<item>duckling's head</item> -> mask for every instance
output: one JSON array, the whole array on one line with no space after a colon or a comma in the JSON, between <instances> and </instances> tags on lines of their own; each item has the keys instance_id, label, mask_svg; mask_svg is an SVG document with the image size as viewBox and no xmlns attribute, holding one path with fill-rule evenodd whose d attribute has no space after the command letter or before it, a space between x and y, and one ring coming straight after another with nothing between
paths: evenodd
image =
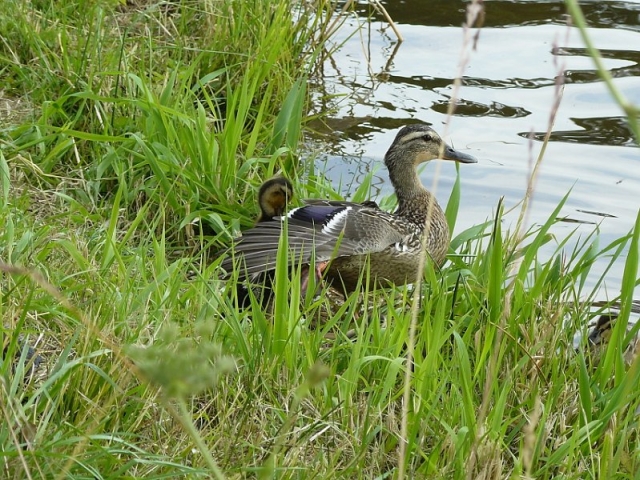
<instances>
[{"instance_id":1,"label":"duckling's head","mask_svg":"<svg viewBox=\"0 0 640 480\"><path fill-rule=\"evenodd\" d=\"M614 313L607 313L601 315L598 319L595 325L588 336L589 343L592 345L599 345L608 341L611 336L613 323L617 319L618 315Z\"/></svg>"},{"instance_id":2,"label":"duckling's head","mask_svg":"<svg viewBox=\"0 0 640 480\"><path fill-rule=\"evenodd\" d=\"M476 163L477 159L470 155L461 152L454 149L445 143L439 135L431 128L425 125L419 124L404 126L399 132L385 156L385 163L390 172L395 169L402 170L402 167L410 166L415 167L422 163L437 159L451 160L463 163Z\"/></svg>"},{"instance_id":3,"label":"duckling's head","mask_svg":"<svg viewBox=\"0 0 640 480\"><path fill-rule=\"evenodd\" d=\"M276 176L264 182L259 189L258 197L258 201L260 209L260 215L257 222L261 222L270 220L275 217L283 215L287 205L293 196L293 188L290 182L285 178L280 176Z\"/></svg>"}]
</instances>

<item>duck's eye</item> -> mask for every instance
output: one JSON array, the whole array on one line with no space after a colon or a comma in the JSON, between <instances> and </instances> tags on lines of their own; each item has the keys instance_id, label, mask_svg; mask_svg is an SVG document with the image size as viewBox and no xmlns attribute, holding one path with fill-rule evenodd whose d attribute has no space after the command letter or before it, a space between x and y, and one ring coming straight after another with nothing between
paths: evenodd
<instances>
[{"instance_id":1,"label":"duck's eye","mask_svg":"<svg viewBox=\"0 0 640 480\"><path fill-rule=\"evenodd\" d=\"M427 134L423 136L423 140L426 142L430 142L434 139L430 136L432 135Z\"/></svg>"}]
</instances>

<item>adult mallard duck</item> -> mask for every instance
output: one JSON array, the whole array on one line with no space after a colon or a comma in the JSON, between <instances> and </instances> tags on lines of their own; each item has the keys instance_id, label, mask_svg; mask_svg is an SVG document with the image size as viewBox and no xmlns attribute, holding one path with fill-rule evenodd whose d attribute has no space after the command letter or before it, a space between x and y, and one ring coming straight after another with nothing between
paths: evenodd
<instances>
[{"instance_id":1,"label":"adult mallard duck","mask_svg":"<svg viewBox=\"0 0 640 480\"><path fill-rule=\"evenodd\" d=\"M279 221L263 222L244 232L242 237L236 240L230 256L220 264L228 273L234 266L234 261L240 259L241 278L275 269L277 251L282 230L286 225L290 264L310 265L313 261L317 274L324 274L334 287L346 294L355 290L366 266L369 265L370 286L399 285L413 282L417 277L420 253L425 249L434 264L439 267L444 261L449 245L450 235L445 216L433 195L422 185L416 169L418 165L436 159L453 160L462 163L476 163L476 159L447 145L435 131L426 125L408 125L400 130L385 156L385 163L398 200L398 207L394 214L382 211L374 205L334 201L309 201L305 206L293 209ZM427 233L423 244L423 234L426 228Z\"/></svg>"}]
</instances>

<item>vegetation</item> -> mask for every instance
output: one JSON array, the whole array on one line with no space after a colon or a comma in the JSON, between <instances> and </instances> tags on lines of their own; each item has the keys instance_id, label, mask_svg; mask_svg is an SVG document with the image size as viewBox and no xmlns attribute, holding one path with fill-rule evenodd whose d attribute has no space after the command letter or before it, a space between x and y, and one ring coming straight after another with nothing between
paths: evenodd
<instances>
[{"instance_id":1,"label":"vegetation","mask_svg":"<svg viewBox=\"0 0 640 480\"><path fill-rule=\"evenodd\" d=\"M225 289L214 253L255 218L255 186L278 170L299 181L299 196L337 196L294 156L307 110L307 82L334 27L331 2L298 7L272 0L135 2L77 0L65 3L21 0L2 4L0 66L5 106L0 134L0 265L2 356L0 366L0 466L3 478L244 478L389 478L404 475L419 478L632 478L639 470L636 411L640 405L640 361L625 366L622 353L635 331L625 334L633 292L638 280L640 217L630 235L602 247L596 233L571 250L548 233L558 211L544 225L502 232L500 207L491 221L459 234L452 240L450 262L438 273L427 264L424 284L415 292L402 288L357 294L338 305L327 294L301 299L297 273L289 279L283 260L278 267L273 308L238 308L234 289ZM595 258L603 256L626 265L619 299L622 309L609 346L597 363L584 344L574 351L573 332L585 329L590 307L574 300L590 297L583 285ZM460 183L455 184L446 212L451 224L455 224ZM556 254L549 259L538 256L541 245L557 242ZM368 186L365 182L354 198L364 200Z\"/></svg>"}]
</instances>

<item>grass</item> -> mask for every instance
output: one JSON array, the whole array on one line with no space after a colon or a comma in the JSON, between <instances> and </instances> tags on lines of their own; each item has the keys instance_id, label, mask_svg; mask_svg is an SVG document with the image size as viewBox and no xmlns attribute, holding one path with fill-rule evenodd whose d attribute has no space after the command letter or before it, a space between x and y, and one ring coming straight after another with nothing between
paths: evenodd
<instances>
[{"instance_id":1,"label":"grass","mask_svg":"<svg viewBox=\"0 0 640 480\"><path fill-rule=\"evenodd\" d=\"M545 224L503 232L500 205L488 222L458 234L452 241L450 260L441 272L427 266L417 305L408 289L375 291L336 306L326 294L301 300L296 273L290 279L280 258L273 311L266 311L256 302L242 311L220 277L214 253L254 220L256 184L278 171L299 179L300 195L337 196L295 157L307 109L307 80L334 25L328 14L335 5L321 4L318 15L268 1L183 2L72 2L67 10L46 2L10 2L0 16L0 26L20 41L0 44L0 72L15 111L0 134L0 275L3 354L0 365L0 448L2 478L275 478L390 478L404 474L418 478L636 478L638 466L637 417L640 365L624 365L625 326L638 276L640 216L633 231L609 245L600 245L597 233L575 242L550 234L561 203ZM600 361L595 363L584 343L576 351L572 346L574 331L584 331L590 315L584 282L596 257L625 265L620 320ZM454 226L461 184L456 182L446 213ZM34 345L46 364L38 369L28 346ZM557 246L551 258L538 255L541 245ZM416 314L414 342L408 342L413 306ZM366 181L356 199L366 199Z\"/></svg>"}]
</instances>

